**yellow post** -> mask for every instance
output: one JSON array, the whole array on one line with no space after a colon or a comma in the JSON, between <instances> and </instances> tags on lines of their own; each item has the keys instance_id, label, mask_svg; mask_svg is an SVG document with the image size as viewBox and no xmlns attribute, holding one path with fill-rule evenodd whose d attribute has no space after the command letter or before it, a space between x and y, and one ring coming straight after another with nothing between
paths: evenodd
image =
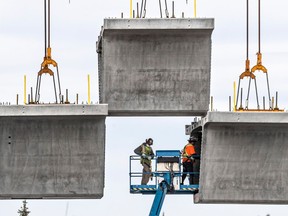
<instances>
[{"instance_id":1,"label":"yellow post","mask_svg":"<svg viewBox=\"0 0 288 216\"><path fill-rule=\"evenodd\" d=\"M90 76L88 73L88 104L92 103L91 102L90 95Z\"/></svg>"},{"instance_id":2,"label":"yellow post","mask_svg":"<svg viewBox=\"0 0 288 216\"><path fill-rule=\"evenodd\" d=\"M236 82L234 81L233 85L234 89L234 93L233 104L233 110L235 113L236 109Z\"/></svg>"},{"instance_id":3,"label":"yellow post","mask_svg":"<svg viewBox=\"0 0 288 216\"><path fill-rule=\"evenodd\" d=\"M26 103L26 75L24 75L24 106Z\"/></svg>"},{"instance_id":4,"label":"yellow post","mask_svg":"<svg viewBox=\"0 0 288 216\"><path fill-rule=\"evenodd\" d=\"M194 0L194 18L196 18L196 1L198 0Z\"/></svg>"},{"instance_id":5,"label":"yellow post","mask_svg":"<svg viewBox=\"0 0 288 216\"><path fill-rule=\"evenodd\" d=\"M213 111L213 96L211 96L211 110L209 111Z\"/></svg>"},{"instance_id":6,"label":"yellow post","mask_svg":"<svg viewBox=\"0 0 288 216\"><path fill-rule=\"evenodd\" d=\"M130 0L130 19L132 19L132 12L133 14L132 10L133 11L132 5L132 1L134 0Z\"/></svg>"}]
</instances>

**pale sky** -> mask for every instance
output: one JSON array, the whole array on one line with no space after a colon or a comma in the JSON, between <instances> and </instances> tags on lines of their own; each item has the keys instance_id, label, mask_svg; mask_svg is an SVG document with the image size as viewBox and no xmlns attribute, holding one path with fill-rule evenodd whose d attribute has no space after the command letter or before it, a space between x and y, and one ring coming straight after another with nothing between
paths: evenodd
<instances>
[{"instance_id":1,"label":"pale sky","mask_svg":"<svg viewBox=\"0 0 288 216\"><path fill-rule=\"evenodd\" d=\"M148 137L154 137L154 150L161 149L181 149L187 140L183 126L192 122L194 117L130 118L113 118L109 117L106 121L106 161L104 197L99 200L28 200L28 206L31 211L30 216L77 216L148 215L154 196L133 195L129 193L128 162L129 155L133 154L133 150ZM127 19L129 15L129 0L81 0L60 0L51 0L52 19L51 28L51 36L52 58L58 62L62 88L62 92L68 88L71 102L75 101L75 95L79 92L79 101L87 102L87 73L91 76L92 102L98 102L96 41L104 18L113 17L120 17L122 11ZM35 88L36 82L36 77L43 59L44 50L43 21L43 1L35 0L0 0L0 103L7 102L15 104L17 93L20 97L19 101L23 104L23 76L27 75L27 86ZM233 81L238 81L238 77L245 70L246 48L246 0L229 0L197 0L197 18L215 18L215 28L212 35L211 92L214 97L214 110L228 111L228 97L233 95ZM275 95L275 91L279 91L279 108L288 109L287 73L288 45L287 12L288 2L283 0L276 0L272 1L264 0L262 4L262 20L261 51L263 55L262 63L268 69L270 84L271 94ZM209 216L265 216L269 214L273 216L287 216L288 206L282 205L194 205L192 196L174 195L166 197L162 210L166 216L173 216L177 214ZM257 40L257 0L253 0L250 5L250 46L249 55L252 67L256 64ZM16 216L23 200L1 200L0 205L0 216ZM193 16L193 0L177 0L175 4L176 17L180 17L183 11L189 17ZM147 0L147 17L159 17L158 0ZM263 73L257 72L257 79L260 98L266 93L266 81ZM43 80L43 84L47 90L42 92L46 102L53 99L53 91L51 83ZM251 91L251 105L255 93ZM133 0L134 9L137 1ZM171 1L167 0L170 9Z\"/></svg>"}]
</instances>

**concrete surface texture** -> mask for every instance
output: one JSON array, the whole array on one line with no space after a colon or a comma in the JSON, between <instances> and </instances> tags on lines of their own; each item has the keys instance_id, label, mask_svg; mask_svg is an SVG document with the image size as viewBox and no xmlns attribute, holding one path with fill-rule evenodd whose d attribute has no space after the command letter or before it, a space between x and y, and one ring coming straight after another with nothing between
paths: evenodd
<instances>
[{"instance_id":1,"label":"concrete surface texture","mask_svg":"<svg viewBox=\"0 0 288 216\"><path fill-rule=\"evenodd\" d=\"M262 113L230 112L209 112L207 116L202 120L203 126L202 149L200 175L200 188L199 193L195 198L195 203L221 203L276 204L288 204L288 141L288 113Z\"/></svg>"},{"instance_id":2,"label":"concrete surface texture","mask_svg":"<svg viewBox=\"0 0 288 216\"><path fill-rule=\"evenodd\" d=\"M214 26L214 19L200 19L193 19L105 19L103 28L99 37L97 44L97 49L99 60L99 65L100 103L109 103L109 115L135 115L133 116L144 115L160 116L171 115L205 115L209 108L210 88L211 44L211 36Z\"/></svg>"},{"instance_id":3,"label":"concrete surface texture","mask_svg":"<svg viewBox=\"0 0 288 216\"><path fill-rule=\"evenodd\" d=\"M104 179L105 129L105 120L108 110L107 106L97 107L99 105L83 106L64 105L52 106L39 106L0 106L0 199L19 198L19 199L40 198L99 198L103 197ZM15 114L19 110L25 109L26 113ZM15 111L13 116L7 113L9 109ZM89 116L82 112L84 110L90 110ZM82 115L77 111L80 108ZM65 116L65 111L70 114ZM50 114L52 110L55 114Z\"/></svg>"}]
</instances>

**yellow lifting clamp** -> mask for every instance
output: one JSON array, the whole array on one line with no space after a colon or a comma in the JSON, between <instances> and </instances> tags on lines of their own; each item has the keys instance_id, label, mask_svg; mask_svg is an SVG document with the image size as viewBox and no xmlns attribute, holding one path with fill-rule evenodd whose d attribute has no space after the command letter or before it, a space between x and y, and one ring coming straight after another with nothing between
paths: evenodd
<instances>
[{"instance_id":1,"label":"yellow lifting clamp","mask_svg":"<svg viewBox=\"0 0 288 216\"><path fill-rule=\"evenodd\" d=\"M49 74L50 76L54 76L54 72L50 69L48 67L48 65L43 68L38 72L38 76L41 76L43 74Z\"/></svg>"},{"instance_id":2,"label":"yellow lifting clamp","mask_svg":"<svg viewBox=\"0 0 288 216\"><path fill-rule=\"evenodd\" d=\"M42 76L40 75L45 74L49 74L50 76L54 76L54 72L50 69L49 70L49 65L54 65L52 66L57 67L58 65L56 61L54 61L51 57L51 49L49 46L47 49L47 56L45 56L43 61L41 65L41 69L38 73L38 75Z\"/></svg>"},{"instance_id":3,"label":"yellow lifting clamp","mask_svg":"<svg viewBox=\"0 0 288 216\"><path fill-rule=\"evenodd\" d=\"M262 55L259 51L256 55L257 55L257 64L253 67L252 67L251 71L253 74L256 70L260 70L264 73L267 73L267 69L262 65Z\"/></svg>"},{"instance_id":4,"label":"yellow lifting clamp","mask_svg":"<svg viewBox=\"0 0 288 216\"><path fill-rule=\"evenodd\" d=\"M246 61L246 65L245 70L240 76L239 78L242 79L245 77L250 77L251 79L255 79L256 77L252 72L251 74L250 67L250 60L247 59Z\"/></svg>"},{"instance_id":5,"label":"yellow lifting clamp","mask_svg":"<svg viewBox=\"0 0 288 216\"><path fill-rule=\"evenodd\" d=\"M42 62L41 67L43 68L49 65L54 65L52 66L57 67L57 62L52 59L51 56L51 52L52 50L49 46L47 49L47 56L44 57L44 61Z\"/></svg>"}]
</instances>

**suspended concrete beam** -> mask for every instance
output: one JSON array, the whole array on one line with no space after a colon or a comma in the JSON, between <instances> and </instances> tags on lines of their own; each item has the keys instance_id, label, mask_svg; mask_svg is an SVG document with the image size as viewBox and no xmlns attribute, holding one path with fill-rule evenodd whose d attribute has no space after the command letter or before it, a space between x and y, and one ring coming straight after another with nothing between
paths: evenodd
<instances>
[{"instance_id":1,"label":"suspended concrete beam","mask_svg":"<svg viewBox=\"0 0 288 216\"><path fill-rule=\"evenodd\" d=\"M209 112L202 122L203 130L200 175L200 186L199 193L195 198L195 203L223 203L258 204L288 204L288 113L275 113L219 112Z\"/></svg>"},{"instance_id":2,"label":"suspended concrete beam","mask_svg":"<svg viewBox=\"0 0 288 216\"><path fill-rule=\"evenodd\" d=\"M0 106L0 199L28 199L33 198L42 199L63 198L67 199L74 198L80 199L85 198L99 198L103 197L104 179L105 125L105 119L108 113L108 109L107 105L30 105L28 106Z\"/></svg>"},{"instance_id":3,"label":"suspended concrete beam","mask_svg":"<svg viewBox=\"0 0 288 216\"><path fill-rule=\"evenodd\" d=\"M194 115L201 116L205 115L209 108L210 88L211 48L211 36L214 26L214 19L193 19L105 19L103 28L98 39L97 46L99 68L100 102L109 104L109 115L132 116L159 116Z\"/></svg>"}]
</instances>

